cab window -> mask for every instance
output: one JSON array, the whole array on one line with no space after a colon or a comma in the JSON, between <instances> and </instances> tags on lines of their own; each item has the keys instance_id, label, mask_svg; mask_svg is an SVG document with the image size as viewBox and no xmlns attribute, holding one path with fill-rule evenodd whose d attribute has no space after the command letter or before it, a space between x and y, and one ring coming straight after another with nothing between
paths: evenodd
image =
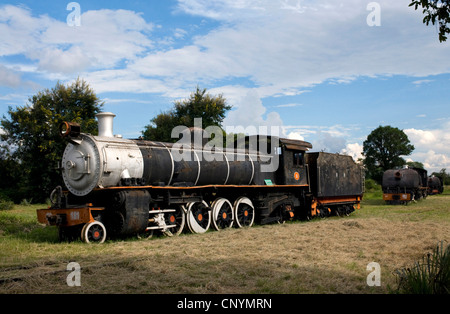
<instances>
[{"instance_id":1,"label":"cab window","mask_svg":"<svg viewBox=\"0 0 450 314\"><path fill-rule=\"evenodd\" d=\"M295 151L297 152L293 152L293 162L294 166L303 166L303 159L304 155L303 152L301 152Z\"/></svg>"}]
</instances>

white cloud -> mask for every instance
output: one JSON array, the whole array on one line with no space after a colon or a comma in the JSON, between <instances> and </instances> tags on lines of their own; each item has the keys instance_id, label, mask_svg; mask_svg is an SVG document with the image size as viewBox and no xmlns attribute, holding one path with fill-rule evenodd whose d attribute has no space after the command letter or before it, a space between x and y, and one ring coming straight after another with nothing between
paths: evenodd
<instances>
[{"instance_id":1,"label":"white cloud","mask_svg":"<svg viewBox=\"0 0 450 314\"><path fill-rule=\"evenodd\" d=\"M243 17L256 17L258 14L267 12L268 7L276 7L276 1L266 0L222 0L215 1L203 0L178 0L178 6L180 10L189 14L203 16L208 18L226 21L231 21L239 19Z\"/></svg>"},{"instance_id":2,"label":"white cloud","mask_svg":"<svg viewBox=\"0 0 450 314\"><path fill-rule=\"evenodd\" d=\"M75 73L78 71L86 70L90 66L92 65L92 61L85 54L80 47L75 46L65 51L57 48L50 48L42 49L39 53L39 62L38 71L47 71L53 73Z\"/></svg>"},{"instance_id":3,"label":"white cloud","mask_svg":"<svg viewBox=\"0 0 450 314\"><path fill-rule=\"evenodd\" d=\"M450 160L449 155L435 152L434 150L427 150L429 151L419 152L413 153L407 160L422 162L429 175L433 172L439 172L443 168L447 168L447 173L450 168Z\"/></svg>"},{"instance_id":4,"label":"white cloud","mask_svg":"<svg viewBox=\"0 0 450 314\"><path fill-rule=\"evenodd\" d=\"M448 143L450 143L450 122L441 124L441 129L424 130L411 128L404 130L412 144L415 146L415 151L408 157L412 160L422 162L427 170L430 172L436 171L437 172L443 168L450 169L450 147Z\"/></svg>"},{"instance_id":5,"label":"white cloud","mask_svg":"<svg viewBox=\"0 0 450 314\"><path fill-rule=\"evenodd\" d=\"M247 94L238 101L235 105L236 109L228 113L227 117L224 120L223 124L226 128L226 130L233 127L242 126L244 129L253 130L260 134L269 134L281 136L285 136L282 132L283 121L277 112L270 112L266 114L266 109L263 105L261 100L256 90L249 90ZM273 127L273 132L271 132Z\"/></svg>"},{"instance_id":6,"label":"white cloud","mask_svg":"<svg viewBox=\"0 0 450 314\"><path fill-rule=\"evenodd\" d=\"M417 80L412 82L414 85L419 86L423 84L427 84L433 82L434 80L425 79L423 80Z\"/></svg>"},{"instance_id":7,"label":"white cloud","mask_svg":"<svg viewBox=\"0 0 450 314\"><path fill-rule=\"evenodd\" d=\"M332 132L326 131L317 131L317 139L313 141L313 151L323 151L333 153L338 153L342 151L346 146L346 138L338 136L334 136Z\"/></svg>"},{"instance_id":8,"label":"white cloud","mask_svg":"<svg viewBox=\"0 0 450 314\"><path fill-rule=\"evenodd\" d=\"M363 145L362 145L358 143L349 143L351 144L347 144L345 148L341 150L341 154L345 154L350 156L356 161L357 161L364 158L363 154L362 156L363 149Z\"/></svg>"},{"instance_id":9,"label":"white cloud","mask_svg":"<svg viewBox=\"0 0 450 314\"><path fill-rule=\"evenodd\" d=\"M21 83L21 79L20 75L4 66L0 64L0 86L14 87L18 87Z\"/></svg>"},{"instance_id":10,"label":"white cloud","mask_svg":"<svg viewBox=\"0 0 450 314\"><path fill-rule=\"evenodd\" d=\"M290 108L295 107L302 106L302 104L294 103L290 103L288 104L284 104L275 106L278 108Z\"/></svg>"},{"instance_id":11,"label":"white cloud","mask_svg":"<svg viewBox=\"0 0 450 314\"><path fill-rule=\"evenodd\" d=\"M414 145L417 150L432 150L441 152L450 155L450 145L447 143L450 143L450 123L445 123L441 125L441 129L426 130L416 129L413 128L404 130L412 144Z\"/></svg>"},{"instance_id":12,"label":"white cloud","mask_svg":"<svg viewBox=\"0 0 450 314\"><path fill-rule=\"evenodd\" d=\"M133 60L152 47L152 42L148 36L153 29L154 25L145 21L141 14L132 11L124 10L110 10L105 9L96 11L87 11L81 15L81 26L75 27L70 27L66 23L56 22L52 23L43 34L42 41L44 44L57 47L67 45L74 47L78 47L83 53L85 58L89 59L95 68L110 68L115 66L120 60Z\"/></svg>"},{"instance_id":13,"label":"white cloud","mask_svg":"<svg viewBox=\"0 0 450 314\"><path fill-rule=\"evenodd\" d=\"M305 140L303 136L302 136L300 132L298 132L292 131L294 132L290 132L287 137L289 139L301 140L303 141Z\"/></svg>"},{"instance_id":14,"label":"white cloud","mask_svg":"<svg viewBox=\"0 0 450 314\"><path fill-rule=\"evenodd\" d=\"M396 23L383 23L383 27L378 29L369 27L365 24L367 15L366 4L359 1L346 1L338 5L333 1L319 1L309 4L309 9L300 15L281 9L287 2L261 1L256 5L255 1L239 1L239 6L233 1L190 1L181 1L186 12L218 19L232 19L232 26L222 28L197 39L195 45L203 48L202 53L209 57L216 56L218 60L226 60L235 73L252 76L255 81L261 84L271 84L275 81L294 86L308 86L332 78L337 82L348 81L362 75L368 76L390 74L399 74L426 75L449 70L448 47L433 45L434 36L430 36L427 42L425 35L431 35L429 30L420 23L420 15L415 13L408 5L407 1L381 1L383 20L388 21L395 18ZM259 17L252 19L246 18L250 12ZM430 53L434 56L426 59L421 57ZM440 59L444 63L436 62L434 58ZM413 44L419 41L421 45ZM432 45L437 49L431 50Z\"/></svg>"},{"instance_id":15,"label":"white cloud","mask_svg":"<svg viewBox=\"0 0 450 314\"><path fill-rule=\"evenodd\" d=\"M206 34L193 37L189 45L167 50L153 51L131 63L126 69L142 77L160 79L175 89L201 82L216 83L229 78L246 78L255 85L261 98L278 95L294 95L303 92L307 87L327 81L332 84L348 83L362 76L373 77L387 75L409 75L425 77L432 74L450 72L449 45L438 43L432 30L422 25L420 13L408 7L408 1L381 1L383 27L368 27L365 19L370 12L366 10L366 3L354 0L344 1L338 4L332 0L310 1L285 0L281 1L227 0L214 1L198 0L179 0L178 11L217 20L224 24Z\"/></svg>"},{"instance_id":16,"label":"white cloud","mask_svg":"<svg viewBox=\"0 0 450 314\"><path fill-rule=\"evenodd\" d=\"M48 27L52 20L48 16L32 17L31 10L22 7L10 5L5 5L0 8L0 34L2 34L2 39L0 42L0 56L14 55L28 52L36 48L41 40L42 32Z\"/></svg>"},{"instance_id":17,"label":"white cloud","mask_svg":"<svg viewBox=\"0 0 450 314\"><path fill-rule=\"evenodd\" d=\"M17 90L23 88L30 88L34 90L40 87L40 85L32 81L22 79L22 70L10 65L7 66L0 64L0 87L5 87L15 89ZM6 100L5 96L0 95L0 99ZM13 94L11 95L17 96L17 94ZM23 98L23 96L19 98Z\"/></svg>"},{"instance_id":18,"label":"white cloud","mask_svg":"<svg viewBox=\"0 0 450 314\"><path fill-rule=\"evenodd\" d=\"M201 83L215 83L232 78L246 78L258 89L260 97L300 94L306 88L326 81L340 84L351 81L361 76L371 76L402 74L422 76L450 71L449 44L438 44L432 29L422 26L420 13L408 7L408 1L379 1L382 9L382 27L369 27L366 23L367 14L366 3L354 0L349 0L338 3L330 0L310 1L284 0L280 1L232 0L211 1L201 0L178 0L178 10L184 13L218 20L222 25L205 34L192 37L188 45L174 49L154 50L154 39L150 37L155 28L154 24L147 22L142 14L125 10L100 10L83 12L80 27L73 27L44 15L35 17L30 10L10 5L0 7L0 30L4 37L0 43L0 56L24 53L29 59L37 61L40 71L47 71L49 78L53 73L70 74L89 70L89 76L99 78L109 74L109 85L103 84L104 91L114 91L123 77L132 78L119 90L134 92L154 92L153 88L142 87L156 84L174 90ZM180 28L175 28L173 40L186 38L187 32ZM122 71L118 76L117 69Z\"/></svg>"},{"instance_id":19,"label":"white cloud","mask_svg":"<svg viewBox=\"0 0 450 314\"><path fill-rule=\"evenodd\" d=\"M183 29L179 28L176 28L174 32L174 37L178 39L183 38L187 35L187 31Z\"/></svg>"},{"instance_id":20,"label":"white cloud","mask_svg":"<svg viewBox=\"0 0 450 314\"><path fill-rule=\"evenodd\" d=\"M79 73L89 68L94 69L110 68L114 67L123 60L133 60L152 47L152 42L148 36L154 25L146 22L140 14L131 11L121 10L109 10L87 11L81 15L82 26L72 26L44 15L35 17L30 10L22 7L7 5L0 7L0 32L2 36L0 43L0 56L7 56L23 54L30 60L38 62L38 70L53 73Z\"/></svg>"}]
</instances>

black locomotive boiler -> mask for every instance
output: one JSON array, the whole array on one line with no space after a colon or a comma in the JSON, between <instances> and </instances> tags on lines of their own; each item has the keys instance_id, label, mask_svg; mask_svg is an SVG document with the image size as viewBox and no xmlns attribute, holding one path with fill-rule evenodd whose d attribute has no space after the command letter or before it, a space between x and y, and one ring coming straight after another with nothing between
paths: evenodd
<instances>
[{"instance_id":1,"label":"black locomotive boiler","mask_svg":"<svg viewBox=\"0 0 450 314\"><path fill-rule=\"evenodd\" d=\"M58 187L51 193L52 207L37 210L38 220L43 224L58 226L60 240L80 238L86 242L104 242L107 236L146 235L158 231L167 235L177 235L184 231L203 233L212 228L219 230L232 227L248 227L256 223L261 224L336 214L347 215L360 206L363 195L364 175L362 168L348 156L324 153L306 153L312 146L309 142L265 136L246 138L246 143L254 144L229 148L213 147L194 141L181 145L137 139L125 139L113 135L113 119L115 115L111 113L101 113L97 115L99 126L99 136L82 133L78 124L66 122L61 125L61 133L68 141L62 160L61 167L65 188Z\"/></svg>"},{"instance_id":2,"label":"black locomotive boiler","mask_svg":"<svg viewBox=\"0 0 450 314\"><path fill-rule=\"evenodd\" d=\"M429 193L427 171L419 168L411 168L405 167L402 169L391 169L384 172L382 182L383 199L388 204L406 204L410 202L424 198L426 198Z\"/></svg>"}]
</instances>

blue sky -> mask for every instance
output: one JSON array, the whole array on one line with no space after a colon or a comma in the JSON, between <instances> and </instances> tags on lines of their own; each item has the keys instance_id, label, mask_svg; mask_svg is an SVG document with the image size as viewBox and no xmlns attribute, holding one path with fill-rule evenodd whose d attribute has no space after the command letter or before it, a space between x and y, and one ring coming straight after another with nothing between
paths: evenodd
<instances>
[{"instance_id":1,"label":"blue sky","mask_svg":"<svg viewBox=\"0 0 450 314\"><path fill-rule=\"evenodd\" d=\"M436 27L423 25L421 12L408 7L409 0L388 1L326 0L265 0L77 1L80 8L80 26L67 25L67 17L76 11L66 9L70 1L3 1L0 5L0 115L5 115L9 107L25 105L29 97L41 90L54 87L57 81L69 84L79 77L85 79L105 103L104 110L116 113L114 131L128 138L137 137L155 115L172 107L174 100L187 98L197 85L213 94L223 94L233 108L224 121L225 126L279 127L282 136L306 140L312 143L315 150L346 153L358 158L367 134L380 125L389 125L403 129L417 149L407 159L422 162L429 171L450 170L450 43L439 43ZM381 22L371 27L372 22Z\"/></svg>"}]
</instances>

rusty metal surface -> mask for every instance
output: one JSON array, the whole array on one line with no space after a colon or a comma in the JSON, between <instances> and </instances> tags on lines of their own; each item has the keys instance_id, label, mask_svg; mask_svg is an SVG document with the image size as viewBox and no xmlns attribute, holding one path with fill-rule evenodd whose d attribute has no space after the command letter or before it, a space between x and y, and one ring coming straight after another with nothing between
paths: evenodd
<instances>
[{"instance_id":1,"label":"rusty metal surface","mask_svg":"<svg viewBox=\"0 0 450 314\"><path fill-rule=\"evenodd\" d=\"M123 234L123 235L139 233L145 231L148 225L149 209L149 205L151 198L149 192L144 190L124 190L116 193L111 200L111 204L107 210L108 218L107 216L108 224L115 234Z\"/></svg>"},{"instance_id":2,"label":"rusty metal surface","mask_svg":"<svg viewBox=\"0 0 450 314\"><path fill-rule=\"evenodd\" d=\"M104 210L103 208L83 207L81 208L59 209L41 209L37 210L37 217L39 222L43 224L49 225L69 227L95 221L92 215L92 211Z\"/></svg>"},{"instance_id":3,"label":"rusty metal surface","mask_svg":"<svg viewBox=\"0 0 450 314\"><path fill-rule=\"evenodd\" d=\"M419 174L416 170L412 169L391 169L384 172L382 182L382 188L384 192L400 190L409 190L418 189L421 185L421 179Z\"/></svg>"},{"instance_id":4,"label":"rusty metal surface","mask_svg":"<svg viewBox=\"0 0 450 314\"><path fill-rule=\"evenodd\" d=\"M306 160L309 169L310 183L311 189L314 195L318 197L326 197L352 195L363 195L363 187L364 173L362 167L355 163L351 156L341 155L322 152L316 153L306 153Z\"/></svg>"}]
</instances>

